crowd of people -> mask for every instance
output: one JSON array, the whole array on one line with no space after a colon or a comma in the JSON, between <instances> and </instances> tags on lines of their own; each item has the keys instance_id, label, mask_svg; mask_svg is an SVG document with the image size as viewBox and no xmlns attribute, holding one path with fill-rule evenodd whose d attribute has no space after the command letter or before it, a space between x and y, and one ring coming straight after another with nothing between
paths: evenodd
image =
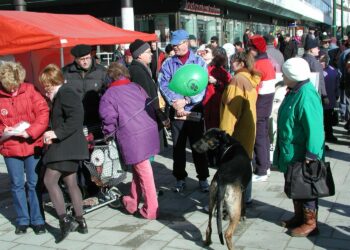
<instances>
[{"instance_id":1,"label":"crowd of people","mask_svg":"<svg viewBox=\"0 0 350 250\"><path fill-rule=\"evenodd\" d=\"M61 69L53 64L46 66L38 77L47 99L29 83L25 83L25 69L18 62L5 62L0 67L0 95L1 105L0 128L0 152L4 157L10 180L14 206L17 215L15 234L24 234L30 225L36 234L45 233L45 222L36 188L38 181L43 181L56 210L61 232L60 243L72 230L87 234L88 228L83 215L83 195L78 187L77 175L84 175L86 195L93 196L100 190L81 161L89 159L88 145L83 132L84 128L96 138L115 139L124 163L131 166L132 176L130 192L111 204L114 208L126 210L129 214L147 219L157 219L159 210L152 165L153 158L167 146L166 134L170 129L173 145L173 160L174 192L182 192L186 187L186 148L188 139L197 175L199 189L203 192L209 192L209 167L215 167L214 156L197 153L193 147L207 129L218 127L225 131L241 143L252 162L254 173L244 199L247 204L252 202L251 186L253 182L268 181L271 165L285 173L294 161L308 162L324 158L325 141L338 142L331 127L338 119L335 108L340 97L340 120L346 121L345 128L350 131L349 111L350 83L350 45L343 42L344 48L337 45L335 39L324 35L317 38L311 28L303 42L293 40L290 35L254 34L247 28L242 41L221 47L217 36L212 36L208 45L198 46L196 37L183 30L174 31L164 53L154 41L150 43L137 39L124 51L116 50L116 62L111 63L107 69L98 63L89 45L78 45L70 50L75 60ZM169 84L178 69L187 64L197 64L208 73L208 83L206 88L195 96L184 96L170 89ZM317 223L318 199L308 200L293 200L295 214L292 219L282 223L283 227L292 228L292 236L307 236L318 232ZM276 86L281 72L287 93L278 113L277 138L273 161L270 157L270 145L269 126ZM59 183L61 178L67 188L74 210L74 218L66 213L65 202ZM37 168L45 168L44 180L38 180ZM298 47L303 47L305 53L298 58Z\"/></svg>"}]
</instances>

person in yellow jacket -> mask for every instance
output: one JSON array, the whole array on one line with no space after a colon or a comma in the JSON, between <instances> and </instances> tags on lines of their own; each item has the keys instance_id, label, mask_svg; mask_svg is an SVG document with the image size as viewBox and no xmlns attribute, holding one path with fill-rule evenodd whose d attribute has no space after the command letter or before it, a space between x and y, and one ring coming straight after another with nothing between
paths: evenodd
<instances>
[{"instance_id":1,"label":"person in yellow jacket","mask_svg":"<svg viewBox=\"0 0 350 250\"><path fill-rule=\"evenodd\" d=\"M261 79L260 74L254 70L254 58L245 52L239 52L234 55L231 61L232 68L235 73L228 86L223 93L220 108L220 129L229 134L239 141L251 159L253 158L254 147L256 132L256 107L257 93L256 88ZM245 199L246 203L251 203L251 181L246 191L246 195Z\"/></svg>"},{"instance_id":2,"label":"person in yellow jacket","mask_svg":"<svg viewBox=\"0 0 350 250\"><path fill-rule=\"evenodd\" d=\"M235 74L223 94L221 102L220 113L220 128L231 135L241 143L251 160L253 157L253 152L255 140L256 128L256 106L257 94L256 87L260 81L260 74L253 69L254 61L253 57L244 52L238 52L233 56L231 63Z\"/></svg>"}]
</instances>

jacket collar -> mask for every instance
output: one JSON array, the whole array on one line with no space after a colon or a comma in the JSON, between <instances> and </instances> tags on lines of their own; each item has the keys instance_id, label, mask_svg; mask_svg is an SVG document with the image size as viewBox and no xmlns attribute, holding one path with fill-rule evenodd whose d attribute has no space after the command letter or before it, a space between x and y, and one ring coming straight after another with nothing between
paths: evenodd
<instances>
[{"instance_id":1,"label":"jacket collar","mask_svg":"<svg viewBox=\"0 0 350 250\"><path fill-rule=\"evenodd\" d=\"M298 82L296 86L293 88L292 89L288 87L289 92L293 92L295 93L299 92L299 91L301 88L303 86L307 83L311 81L308 79L306 79L306 80Z\"/></svg>"},{"instance_id":2,"label":"jacket collar","mask_svg":"<svg viewBox=\"0 0 350 250\"><path fill-rule=\"evenodd\" d=\"M190 53L188 58L186 62L186 64L189 63L196 63L196 59L197 55L192 52L192 50L189 50ZM171 58L175 61L173 62L176 62L178 64L183 65L182 63L176 55Z\"/></svg>"},{"instance_id":3,"label":"jacket collar","mask_svg":"<svg viewBox=\"0 0 350 250\"><path fill-rule=\"evenodd\" d=\"M74 60L73 62L69 68L70 71L73 72L80 72L84 71L85 72L89 72L94 71L96 67L95 65L96 63L95 64L95 59L92 58L92 63L89 69L88 70L82 69Z\"/></svg>"},{"instance_id":4,"label":"jacket collar","mask_svg":"<svg viewBox=\"0 0 350 250\"><path fill-rule=\"evenodd\" d=\"M12 94L7 92L0 84L0 94L8 97L12 97ZM16 96L17 96L25 92L25 88L22 82L19 86L18 92Z\"/></svg>"},{"instance_id":5,"label":"jacket collar","mask_svg":"<svg viewBox=\"0 0 350 250\"><path fill-rule=\"evenodd\" d=\"M123 77L115 81L110 84L109 88L112 87L125 85L130 83L131 82L130 79Z\"/></svg>"},{"instance_id":6,"label":"jacket collar","mask_svg":"<svg viewBox=\"0 0 350 250\"><path fill-rule=\"evenodd\" d=\"M255 59L258 60L264 59L268 59L267 53L266 52L264 53L259 53L256 57Z\"/></svg>"}]
</instances>

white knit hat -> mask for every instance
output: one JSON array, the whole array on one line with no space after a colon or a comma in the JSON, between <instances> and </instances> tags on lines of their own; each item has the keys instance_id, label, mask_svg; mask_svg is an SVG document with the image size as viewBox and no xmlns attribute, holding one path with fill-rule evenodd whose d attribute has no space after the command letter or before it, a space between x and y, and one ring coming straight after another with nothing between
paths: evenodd
<instances>
[{"instance_id":1,"label":"white knit hat","mask_svg":"<svg viewBox=\"0 0 350 250\"><path fill-rule=\"evenodd\" d=\"M306 60L296 57L294 58L289 59L283 64L282 69L283 74L288 78L288 79L299 82L299 81L303 81L309 78L310 76L310 69L309 65Z\"/></svg>"}]
</instances>

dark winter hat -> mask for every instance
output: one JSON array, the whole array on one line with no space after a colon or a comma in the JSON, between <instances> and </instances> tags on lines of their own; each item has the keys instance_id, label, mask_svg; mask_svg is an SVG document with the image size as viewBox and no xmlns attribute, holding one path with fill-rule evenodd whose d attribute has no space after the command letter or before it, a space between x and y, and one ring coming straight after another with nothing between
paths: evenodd
<instances>
[{"instance_id":1,"label":"dark winter hat","mask_svg":"<svg viewBox=\"0 0 350 250\"><path fill-rule=\"evenodd\" d=\"M71 54L75 57L77 58L82 57L86 55L90 54L90 53L92 49L92 47L90 45L80 44L78 45L77 45L71 49Z\"/></svg>"},{"instance_id":2,"label":"dark winter hat","mask_svg":"<svg viewBox=\"0 0 350 250\"><path fill-rule=\"evenodd\" d=\"M133 58L136 59L143 53L148 49L150 49L150 48L149 44L140 39L136 39L133 43L130 44L129 48Z\"/></svg>"},{"instance_id":3,"label":"dark winter hat","mask_svg":"<svg viewBox=\"0 0 350 250\"><path fill-rule=\"evenodd\" d=\"M310 37L306 39L304 47L305 50L308 50L318 47L318 40L313 38L310 38Z\"/></svg>"},{"instance_id":4,"label":"dark winter hat","mask_svg":"<svg viewBox=\"0 0 350 250\"><path fill-rule=\"evenodd\" d=\"M196 36L192 34L188 36L190 37L187 39L192 40L196 40Z\"/></svg>"},{"instance_id":5,"label":"dark winter hat","mask_svg":"<svg viewBox=\"0 0 350 250\"><path fill-rule=\"evenodd\" d=\"M259 53L265 53L266 51L266 42L264 38L260 35L255 35L250 38L250 43L253 47L257 49Z\"/></svg>"},{"instance_id":6,"label":"dark winter hat","mask_svg":"<svg viewBox=\"0 0 350 250\"><path fill-rule=\"evenodd\" d=\"M212 36L210 40L210 41L214 41L218 43L219 39L217 36Z\"/></svg>"},{"instance_id":7,"label":"dark winter hat","mask_svg":"<svg viewBox=\"0 0 350 250\"><path fill-rule=\"evenodd\" d=\"M267 44L273 44L275 39L276 38L272 35L268 34L264 36L264 38Z\"/></svg>"},{"instance_id":8,"label":"dark winter hat","mask_svg":"<svg viewBox=\"0 0 350 250\"><path fill-rule=\"evenodd\" d=\"M321 40L323 42L330 42L331 40L331 38L330 37L326 35L327 36L323 36Z\"/></svg>"}]
</instances>

